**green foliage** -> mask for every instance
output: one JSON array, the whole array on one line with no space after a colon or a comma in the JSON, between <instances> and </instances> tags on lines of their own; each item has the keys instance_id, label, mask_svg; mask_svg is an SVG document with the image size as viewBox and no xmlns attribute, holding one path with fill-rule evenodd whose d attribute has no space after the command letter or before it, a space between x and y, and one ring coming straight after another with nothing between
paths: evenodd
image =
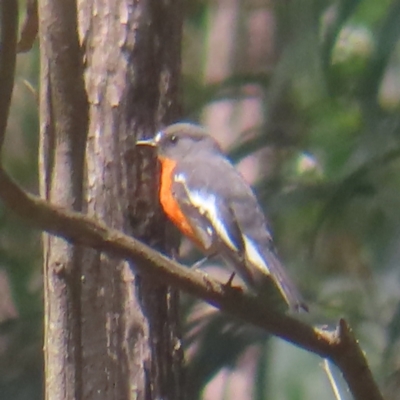
<instances>
[{"instance_id":1,"label":"green foliage","mask_svg":"<svg viewBox=\"0 0 400 400\"><path fill-rule=\"evenodd\" d=\"M400 117L400 86L399 82L400 60L400 2L396 0L323 0L230 2L187 1L183 58L184 80L185 118L201 120L210 107L231 104L231 120L237 120L245 101L257 99L262 117L251 126L240 127L241 134L230 146L230 155L237 163L249 157L256 157L261 172L256 183L257 192L271 220L280 253L311 307L310 322L332 326L340 315L348 318L354 329L382 386L399 387L400 300L399 296L400 188ZM319 359L218 313L210 313L208 308L188 301L184 304L187 317L188 376L192 385L192 399L201 397L204 389L215 376L221 377L219 391L210 392L213 399L234 398L232 394L244 393L237 377L247 372L246 381L252 388L248 396L257 399L334 399ZM0 212L0 269L6 272L18 317L0 316L0 356L0 399L42 399L42 312L40 288L40 237L1 207ZM5 160L14 177L30 189L37 192L37 149L38 131L36 95L23 83L24 78L36 89L38 78L38 51L36 47L29 55L20 55L13 107L7 138ZM229 48L231 53L224 73L207 78L206 69L221 62L219 55ZM235 16L231 36L211 36L212 30L224 24L224 13ZM275 27L275 37L271 37L272 28L259 35L251 30L267 12L270 16L269 23ZM252 45L259 49L260 43L275 49L267 61L251 54ZM210 53L210 37L221 41L218 53Z\"/></svg>"},{"instance_id":2,"label":"green foliage","mask_svg":"<svg viewBox=\"0 0 400 400\"><path fill-rule=\"evenodd\" d=\"M41 247L40 234L28 228L25 222L17 218L1 205L0 210L0 268L2 283L1 288L9 287L11 293L3 292L0 296L0 399L31 400L43 398L43 356L42 352L43 342L42 335L43 313L41 287ZM30 190L37 193L38 172L38 132L37 97L25 82L29 82L33 87L37 87L38 73L38 50L36 46L30 55L20 55L18 59L16 82L14 90L12 107L8 128L3 158L7 168L18 181Z\"/></svg>"},{"instance_id":3,"label":"green foliage","mask_svg":"<svg viewBox=\"0 0 400 400\"><path fill-rule=\"evenodd\" d=\"M346 0L328 2L305 0L297 2L276 1L273 9L261 1L254 6L245 1L236 25L245 26L255 9L260 13L268 11L274 14L277 36L275 40L278 57L269 70L246 65L246 35L238 36L233 52L236 63L221 81L213 81L212 86L204 84L203 59L195 73L192 67L189 73L191 83L185 99L191 117L202 118L205 106L230 102L235 108L248 94L249 85L256 89L263 113L261 121L243 131L231 149L231 158L236 161L255 155L268 172L259 174L257 192L272 222L278 247L284 260L311 306L310 319L315 323L332 325L343 315L350 321L367 353L372 367L382 386L389 377L392 386L398 370L400 334L399 248L400 234L399 115L400 98L399 69L400 1ZM217 330L214 323L203 324L191 366L198 379L211 380L210 372L204 375L198 361L203 358L209 371L221 371L222 365L213 361L222 356L234 375L244 369L238 362L232 365L232 355L236 361L254 345L264 357L253 357L255 375L253 398L298 399L334 398L319 361L300 353L292 353L285 343L263 352L264 341L259 339L248 342L238 338L227 341L224 328L230 321L221 322ZM279 370L276 362L285 359L287 366ZM226 343L232 348L232 354L226 354ZM214 54L205 54L212 59Z\"/></svg>"}]
</instances>

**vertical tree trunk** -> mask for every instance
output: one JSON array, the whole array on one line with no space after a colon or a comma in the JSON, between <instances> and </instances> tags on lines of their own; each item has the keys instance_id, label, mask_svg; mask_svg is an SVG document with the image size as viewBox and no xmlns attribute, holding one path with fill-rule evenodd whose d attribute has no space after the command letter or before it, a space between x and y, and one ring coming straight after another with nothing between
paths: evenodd
<instances>
[{"instance_id":1,"label":"vertical tree trunk","mask_svg":"<svg viewBox=\"0 0 400 400\"><path fill-rule=\"evenodd\" d=\"M83 67L77 31L76 9L73 2L44 0L39 3L41 50L41 82L40 105L41 155L41 191L43 196L50 201L78 211L82 210L83 200L84 154L88 121L87 116L88 108L83 77ZM45 335L46 399L79 399L82 387L81 336L81 297L80 293L81 259L81 249L71 245L61 239L45 235L44 240Z\"/></svg>"},{"instance_id":2,"label":"vertical tree trunk","mask_svg":"<svg viewBox=\"0 0 400 400\"><path fill-rule=\"evenodd\" d=\"M60 0L40 0L41 75L42 194L52 202L83 211L104 221L109 225L135 235L164 251L171 251L166 239L166 224L158 207L157 192L157 164L152 153L139 154L134 148L137 137L152 135L159 126L177 119L178 79L180 68L181 12L180 0L161 2L157 0L110 0L71 2ZM173 290L133 276L126 263L91 250L75 248L59 239L45 237L46 311L45 333L46 365L46 390L48 399L183 399L182 364L177 312L178 296Z\"/></svg>"}]
</instances>

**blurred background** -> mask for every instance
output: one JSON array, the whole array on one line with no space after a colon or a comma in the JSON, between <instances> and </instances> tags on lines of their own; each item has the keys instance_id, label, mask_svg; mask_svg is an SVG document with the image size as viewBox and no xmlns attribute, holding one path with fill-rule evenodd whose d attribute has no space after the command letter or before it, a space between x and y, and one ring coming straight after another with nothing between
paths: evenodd
<instances>
[{"instance_id":1,"label":"blurred background","mask_svg":"<svg viewBox=\"0 0 400 400\"><path fill-rule=\"evenodd\" d=\"M310 305L310 323L332 327L343 316L349 321L388 400L400 399L400 24L400 0L208 0L186 1L183 52L183 79L184 119L205 125L220 142L247 180L253 184L272 225L276 244L289 272ZM336 400L329 378L336 380L342 400L351 398L335 368L325 365L321 359L218 312L203 303L187 297L182 300L190 399L299 400ZM0 399L42 399L42 300L40 236L0 206ZM7 138L5 160L12 175L28 189L37 193L37 153L38 143L37 94L39 65L37 43L32 51L18 56L18 71ZM182 243L182 253L189 264L197 257L187 242ZM217 264L206 268L215 276L226 276Z\"/></svg>"}]
</instances>

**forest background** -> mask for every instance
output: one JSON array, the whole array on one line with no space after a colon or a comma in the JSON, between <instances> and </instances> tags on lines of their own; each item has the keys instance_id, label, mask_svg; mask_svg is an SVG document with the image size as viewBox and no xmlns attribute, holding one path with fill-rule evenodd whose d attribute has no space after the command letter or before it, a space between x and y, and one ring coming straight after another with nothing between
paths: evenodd
<instances>
[{"instance_id":1,"label":"forest background","mask_svg":"<svg viewBox=\"0 0 400 400\"><path fill-rule=\"evenodd\" d=\"M204 124L220 142L246 178L254 184L258 195L270 219L281 256L311 307L313 323L333 326L339 317L345 317L354 329L376 378L390 399L397 399L400 391L400 361L399 346L400 326L399 265L400 251L400 162L400 2L387 0L297 1L214 0L186 2L183 53L183 81L184 119ZM320 359L251 327L233 321L200 302L184 298L183 303L186 354L189 376L202 399L242 398L247 399L336 399ZM41 235L0 205L0 399L42 399L43 394L42 320L43 322ZM38 103L39 52L36 44L32 50L18 56L18 68L4 157L8 170L28 190L37 193ZM189 243L183 243L182 250L187 263L194 261ZM219 266L207 269L218 275Z\"/></svg>"}]
</instances>

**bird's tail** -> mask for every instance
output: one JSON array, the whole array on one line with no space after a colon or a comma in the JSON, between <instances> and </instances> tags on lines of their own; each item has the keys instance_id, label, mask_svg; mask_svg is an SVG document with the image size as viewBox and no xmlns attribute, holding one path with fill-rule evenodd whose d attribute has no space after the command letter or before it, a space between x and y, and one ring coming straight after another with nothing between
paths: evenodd
<instances>
[{"instance_id":1,"label":"bird's tail","mask_svg":"<svg viewBox=\"0 0 400 400\"><path fill-rule=\"evenodd\" d=\"M251 287L260 295L264 297L264 295L273 298L275 294L279 294L279 297L283 299L290 309L297 312L304 311L308 311L308 307L296 287L287 274L274 249L270 246L260 246L255 244L256 242L244 235L243 248L242 252L234 252L228 249L221 254L223 259L237 271L247 285Z\"/></svg>"},{"instance_id":2,"label":"bird's tail","mask_svg":"<svg viewBox=\"0 0 400 400\"><path fill-rule=\"evenodd\" d=\"M245 265L242 265L242 275L247 283L254 287L260 295L270 287L272 282L277 289L278 289L281 295L290 308L295 311L308 311L308 307L294 284L288 276L274 249L266 246L261 249L253 244L250 240L245 240L246 256L244 261Z\"/></svg>"},{"instance_id":3,"label":"bird's tail","mask_svg":"<svg viewBox=\"0 0 400 400\"><path fill-rule=\"evenodd\" d=\"M279 290L291 309L298 312L301 311L308 311L308 307L299 291L287 274L281 262L277 256L274 252L270 252L267 257L267 261L271 276Z\"/></svg>"}]
</instances>

